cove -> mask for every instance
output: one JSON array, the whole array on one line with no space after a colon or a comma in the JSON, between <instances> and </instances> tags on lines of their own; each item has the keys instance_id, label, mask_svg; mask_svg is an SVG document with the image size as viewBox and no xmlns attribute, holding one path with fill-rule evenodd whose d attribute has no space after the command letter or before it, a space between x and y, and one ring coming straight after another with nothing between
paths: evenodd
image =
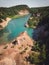
<instances>
[{"instance_id":1,"label":"cove","mask_svg":"<svg viewBox=\"0 0 49 65\"><path fill-rule=\"evenodd\" d=\"M31 15L32 14L27 14L29 15L26 15L22 17L16 19L12 19L4 29L0 31L0 43L5 43L10 42L14 39L22 32L27 31L28 34L31 38L32 36L33 29L24 27L25 24L29 19Z\"/></svg>"}]
</instances>

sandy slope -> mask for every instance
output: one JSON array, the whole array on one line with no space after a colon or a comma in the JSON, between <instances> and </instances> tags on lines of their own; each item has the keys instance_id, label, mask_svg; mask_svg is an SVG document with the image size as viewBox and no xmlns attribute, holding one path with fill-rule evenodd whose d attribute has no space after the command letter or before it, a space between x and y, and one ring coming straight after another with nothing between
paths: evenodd
<instances>
[{"instance_id":1,"label":"sandy slope","mask_svg":"<svg viewBox=\"0 0 49 65\"><path fill-rule=\"evenodd\" d=\"M25 57L28 57L31 50L31 47L35 45L33 45L33 40L29 37L26 31L24 32L22 32L14 41L9 44L7 44L3 46L4 45L0 46L0 65L13 65L14 62L14 65L30 65L30 63L25 60ZM13 42L15 41L17 41L15 45Z\"/></svg>"},{"instance_id":2,"label":"sandy slope","mask_svg":"<svg viewBox=\"0 0 49 65\"><path fill-rule=\"evenodd\" d=\"M0 24L3 28L7 26L8 22L12 19L7 17L6 20L4 20L2 19L3 22L1 23Z\"/></svg>"}]
</instances>

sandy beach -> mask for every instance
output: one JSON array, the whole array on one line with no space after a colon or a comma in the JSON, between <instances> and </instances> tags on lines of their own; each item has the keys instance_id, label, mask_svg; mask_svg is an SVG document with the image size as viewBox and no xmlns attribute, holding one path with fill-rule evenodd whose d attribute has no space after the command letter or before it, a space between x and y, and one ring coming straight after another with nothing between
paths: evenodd
<instances>
[{"instance_id":1,"label":"sandy beach","mask_svg":"<svg viewBox=\"0 0 49 65\"><path fill-rule=\"evenodd\" d=\"M1 23L0 24L3 28L7 26L8 22L12 19L7 17L6 20L6 21L2 19L3 22Z\"/></svg>"}]
</instances>

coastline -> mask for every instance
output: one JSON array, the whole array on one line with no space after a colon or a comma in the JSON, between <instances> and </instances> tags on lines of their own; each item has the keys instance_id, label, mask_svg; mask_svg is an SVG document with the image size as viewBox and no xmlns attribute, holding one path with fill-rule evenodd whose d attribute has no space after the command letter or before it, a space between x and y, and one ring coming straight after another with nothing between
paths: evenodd
<instances>
[{"instance_id":1,"label":"coastline","mask_svg":"<svg viewBox=\"0 0 49 65\"><path fill-rule=\"evenodd\" d=\"M23 17L30 14L29 12L29 14L17 15L16 15L12 17L9 17L13 19Z\"/></svg>"},{"instance_id":2,"label":"coastline","mask_svg":"<svg viewBox=\"0 0 49 65\"><path fill-rule=\"evenodd\" d=\"M3 20L2 18L2 23L0 23L0 30L6 27L8 23L8 21L9 23L11 19L13 19L23 17L27 15L30 15L28 14L25 14L21 15L16 15L12 17L7 17L6 20Z\"/></svg>"},{"instance_id":3,"label":"coastline","mask_svg":"<svg viewBox=\"0 0 49 65\"><path fill-rule=\"evenodd\" d=\"M5 22L5 20L1 20L4 22L0 23L0 26L2 26L2 28L6 27L8 23L11 19L12 18L7 17Z\"/></svg>"},{"instance_id":4,"label":"coastline","mask_svg":"<svg viewBox=\"0 0 49 65\"><path fill-rule=\"evenodd\" d=\"M11 60L14 60L16 64L17 63L18 64L18 61L20 61L20 60L22 58L22 59L25 59L25 57L28 57L31 50L31 47L34 46L33 41L28 35L26 31L25 32L23 32L14 41L9 44L3 45L0 46L1 49L0 49L0 65L1 65L1 63L3 63L4 58L7 61L6 58L8 58L9 59L10 58ZM20 55L24 57L21 57L20 59L19 58L17 58L17 56L20 56ZM19 59L17 62L17 59ZM7 62L4 62L7 63ZM28 40L30 40L28 41ZM23 61L24 62L24 60ZM16 58L16 59L15 59ZM20 62L21 63L21 62Z\"/></svg>"}]
</instances>

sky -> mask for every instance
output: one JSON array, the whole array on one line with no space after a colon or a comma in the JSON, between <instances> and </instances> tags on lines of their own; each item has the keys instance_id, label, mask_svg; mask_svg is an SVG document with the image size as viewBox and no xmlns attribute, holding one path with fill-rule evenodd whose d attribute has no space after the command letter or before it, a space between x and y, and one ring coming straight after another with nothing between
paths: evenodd
<instances>
[{"instance_id":1,"label":"sky","mask_svg":"<svg viewBox=\"0 0 49 65\"><path fill-rule=\"evenodd\" d=\"M45 6L49 6L49 0L0 0L0 7L9 7L17 5L24 5L22 4L27 5L30 7L40 7Z\"/></svg>"}]
</instances>

